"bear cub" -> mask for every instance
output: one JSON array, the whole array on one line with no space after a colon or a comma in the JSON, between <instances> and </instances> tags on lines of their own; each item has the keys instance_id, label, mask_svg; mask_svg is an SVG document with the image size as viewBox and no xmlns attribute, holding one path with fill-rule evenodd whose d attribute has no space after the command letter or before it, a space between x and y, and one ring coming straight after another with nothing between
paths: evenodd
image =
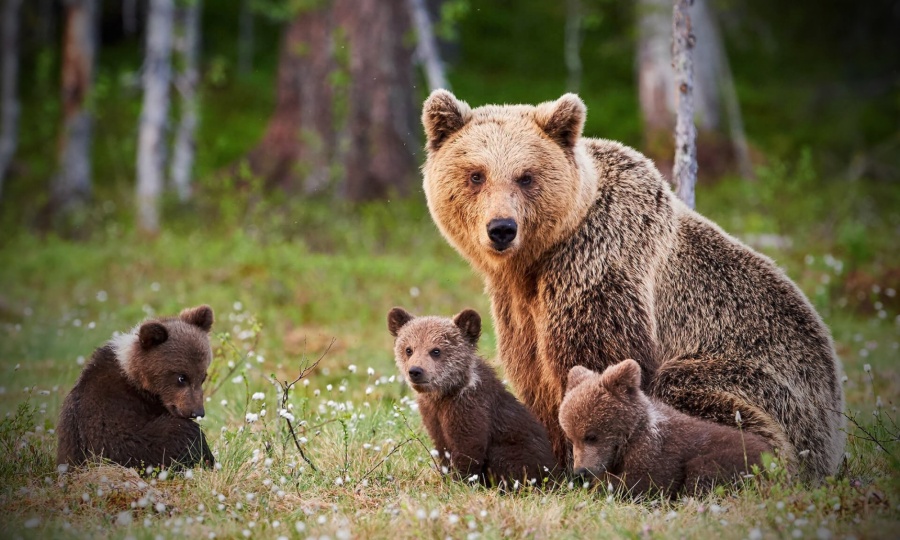
<instances>
[{"instance_id":1,"label":"bear cub","mask_svg":"<svg viewBox=\"0 0 900 540\"><path fill-rule=\"evenodd\" d=\"M445 468L462 478L470 479L474 476L484 485L513 485L517 482L539 482L550 477L556 462L546 430L506 388L476 350L481 331L481 317L474 310L464 310L451 319L432 316L415 317L401 308L393 308L388 315L389 332L395 337L395 356L398 367L416 394L423 421Z\"/></svg>"},{"instance_id":2,"label":"bear cub","mask_svg":"<svg viewBox=\"0 0 900 540\"><path fill-rule=\"evenodd\" d=\"M201 463L210 467L215 462L200 426L192 419L204 416L203 385L212 357L208 334L213 323L213 311L208 305L182 310L179 316L147 320L126 334L117 336L95 351L63 404L57 428L58 443L57 464L81 465L94 455L130 467L166 467L174 465L192 466Z\"/></svg>"},{"instance_id":3,"label":"bear cub","mask_svg":"<svg viewBox=\"0 0 900 540\"><path fill-rule=\"evenodd\" d=\"M641 392L641 368L633 359L608 367L601 375L578 365L568 372L567 390L560 408L559 421L573 448L575 474L587 477L591 476L636 495L652 492L661 492L673 497L683 492L691 493L709 490L716 483L732 481L755 464L760 464L763 452L773 453L772 447L759 435L686 415Z\"/></svg>"}]
</instances>

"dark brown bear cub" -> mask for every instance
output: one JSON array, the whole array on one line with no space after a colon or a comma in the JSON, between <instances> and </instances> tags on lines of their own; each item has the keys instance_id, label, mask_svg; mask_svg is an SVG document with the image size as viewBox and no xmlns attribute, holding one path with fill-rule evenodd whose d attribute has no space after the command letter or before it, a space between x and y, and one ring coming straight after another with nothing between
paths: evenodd
<instances>
[{"instance_id":1,"label":"dark brown bear cub","mask_svg":"<svg viewBox=\"0 0 900 540\"><path fill-rule=\"evenodd\" d=\"M674 496L682 492L693 493L707 490L717 483L733 481L751 466L760 463L763 452L772 452L772 447L759 435L686 415L659 401L649 397L641 391L641 368L633 359L608 367L601 375L580 366L573 367L568 374L567 391L561 405L559 417L560 423L573 448L575 473L596 478L637 495L649 492L662 492Z\"/></svg>"},{"instance_id":2,"label":"dark brown bear cub","mask_svg":"<svg viewBox=\"0 0 900 540\"><path fill-rule=\"evenodd\" d=\"M80 465L95 455L125 466L213 465L214 459L200 427L193 419L204 416L203 386L212 356L208 334L213 323L213 311L208 305L183 310L179 316L145 321L129 333L115 337L104 346L96 350L63 404L57 429L59 441L57 459L58 464Z\"/></svg>"},{"instance_id":3,"label":"dark brown bear cub","mask_svg":"<svg viewBox=\"0 0 900 540\"><path fill-rule=\"evenodd\" d=\"M422 418L445 467L466 480L473 477L484 484L503 484L513 487L519 482L539 483L550 477L556 461L545 429L503 385L494 372L475 351L481 330L481 317L474 310L464 310L452 319L431 316L415 317L399 307L389 311L388 324L390 332L395 338L395 354L397 365L416 394Z\"/></svg>"}]
</instances>

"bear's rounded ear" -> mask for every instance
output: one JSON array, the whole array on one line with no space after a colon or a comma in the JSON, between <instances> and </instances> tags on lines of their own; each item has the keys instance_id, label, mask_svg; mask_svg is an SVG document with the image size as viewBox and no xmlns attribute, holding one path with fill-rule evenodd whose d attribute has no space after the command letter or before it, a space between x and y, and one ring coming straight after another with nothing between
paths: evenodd
<instances>
[{"instance_id":1,"label":"bear's rounded ear","mask_svg":"<svg viewBox=\"0 0 900 540\"><path fill-rule=\"evenodd\" d=\"M638 363L632 359L628 359L607 368L602 375L602 381L604 386L611 390L625 392L639 389L641 384L641 369Z\"/></svg>"},{"instance_id":2,"label":"bear's rounded ear","mask_svg":"<svg viewBox=\"0 0 900 540\"><path fill-rule=\"evenodd\" d=\"M415 317L401 307L393 307L388 314L388 327L389 331L393 337L397 337L400 329Z\"/></svg>"},{"instance_id":3,"label":"bear's rounded ear","mask_svg":"<svg viewBox=\"0 0 900 540\"><path fill-rule=\"evenodd\" d=\"M567 381L566 392L570 391L584 382L594 374L594 372L582 366L574 366L569 371Z\"/></svg>"},{"instance_id":4,"label":"bear's rounded ear","mask_svg":"<svg viewBox=\"0 0 900 540\"><path fill-rule=\"evenodd\" d=\"M586 116L586 107L584 103L576 94L567 93L555 101L538 104L534 119L545 133L566 150L573 148L581 135L583 130Z\"/></svg>"},{"instance_id":5,"label":"bear's rounded ear","mask_svg":"<svg viewBox=\"0 0 900 540\"><path fill-rule=\"evenodd\" d=\"M437 151L449 137L462 128L469 120L471 116L471 110L467 103L458 100L450 91L439 89L432 92L423 105L422 121L427 139L427 148L429 152Z\"/></svg>"},{"instance_id":6,"label":"bear's rounded ear","mask_svg":"<svg viewBox=\"0 0 900 540\"><path fill-rule=\"evenodd\" d=\"M452 318L454 323L460 329L466 341L475 346L480 338L481 330L481 317L477 312L471 309L465 309Z\"/></svg>"},{"instance_id":7,"label":"bear's rounded ear","mask_svg":"<svg viewBox=\"0 0 900 540\"><path fill-rule=\"evenodd\" d=\"M214 316L212 308L206 304L192 308L186 308L180 313L179 318L183 321L198 327L204 331L209 332L214 321Z\"/></svg>"},{"instance_id":8,"label":"bear's rounded ear","mask_svg":"<svg viewBox=\"0 0 900 540\"><path fill-rule=\"evenodd\" d=\"M168 338L168 332L165 326L161 323L157 321L150 321L141 325L138 333L139 343L143 349L149 349L157 346L165 342Z\"/></svg>"}]
</instances>

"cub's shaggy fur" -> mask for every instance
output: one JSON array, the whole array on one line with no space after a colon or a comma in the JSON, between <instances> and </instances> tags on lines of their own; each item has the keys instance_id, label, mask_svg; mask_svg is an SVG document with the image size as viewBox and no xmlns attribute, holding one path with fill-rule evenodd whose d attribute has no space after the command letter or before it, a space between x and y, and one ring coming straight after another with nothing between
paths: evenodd
<instances>
[{"instance_id":1,"label":"cub's shaggy fur","mask_svg":"<svg viewBox=\"0 0 900 540\"><path fill-rule=\"evenodd\" d=\"M400 308L393 308L388 315L389 332L395 337L395 358L401 372L415 391L424 423L445 466L464 478L475 476L484 484L534 480L540 481L549 477L556 462L545 429L503 385L494 372L475 351L481 330L481 318L474 310L464 310L451 319L430 316L414 317Z\"/></svg>"},{"instance_id":2,"label":"cub's shaggy fur","mask_svg":"<svg viewBox=\"0 0 900 540\"><path fill-rule=\"evenodd\" d=\"M773 450L761 436L686 415L641 392L641 367L633 360L627 360L606 369L601 375L580 366L573 367L569 372L566 393L560 408L560 423L573 448L575 474L597 478L624 488L634 496L656 490L675 496L682 492L694 493L709 490L714 484L736 480L754 464L761 464L761 455Z\"/></svg>"},{"instance_id":3,"label":"cub's shaggy fur","mask_svg":"<svg viewBox=\"0 0 900 540\"><path fill-rule=\"evenodd\" d=\"M587 108L573 93L537 106L486 106L473 109L441 89L426 100L422 117L428 141L423 184L431 214L444 236L484 278L491 301L501 360L520 397L547 428L560 464L568 463L569 451L557 418L569 368L580 364L598 372L629 357L640 363L646 391L683 412L728 425L739 410L747 430L764 436L804 478L815 482L837 471L845 445L840 369L829 332L806 298L777 266L677 200L652 163L636 151L612 141L581 137Z\"/></svg>"},{"instance_id":4,"label":"cub's shaggy fur","mask_svg":"<svg viewBox=\"0 0 900 540\"><path fill-rule=\"evenodd\" d=\"M125 466L169 466L175 463L190 466L201 463L212 466L214 459L200 427L193 419L204 415L202 387L212 356L208 335L213 323L213 310L206 305L182 311L178 317L154 319L143 322L130 333L116 337L95 352L64 402L57 427L58 443L57 463L80 465L95 455Z\"/></svg>"}]
</instances>

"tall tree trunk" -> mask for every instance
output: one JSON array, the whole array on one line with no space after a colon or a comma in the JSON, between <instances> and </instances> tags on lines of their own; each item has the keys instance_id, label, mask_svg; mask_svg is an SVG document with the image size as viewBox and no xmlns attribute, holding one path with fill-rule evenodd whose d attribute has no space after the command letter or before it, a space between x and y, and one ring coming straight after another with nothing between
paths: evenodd
<instances>
[{"instance_id":1,"label":"tall tree trunk","mask_svg":"<svg viewBox=\"0 0 900 540\"><path fill-rule=\"evenodd\" d=\"M181 201L187 201L191 196L191 183L195 151L195 139L198 120L198 101L197 97L200 26L201 0L193 0L178 9L178 24L179 34L175 42L175 49L180 58L180 70L174 82L180 99L180 120L176 136L171 172L172 181Z\"/></svg>"},{"instance_id":2,"label":"tall tree trunk","mask_svg":"<svg viewBox=\"0 0 900 540\"><path fill-rule=\"evenodd\" d=\"M346 31L350 49L350 88L347 121L345 130L347 151L343 158L345 176L342 191L345 198L354 201L382 198L394 193L405 196L409 191L416 172L415 150L418 146L415 102L413 96L412 50L403 41L410 28L410 18L402 0L337 0L335 4L337 19Z\"/></svg>"},{"instance_id":3,"label":"tall tree trunk","mask_svg":"<svg viewBox=\"0 0 900 540\"><path fill-rule=\"evenodd\" d=\"M139 230L146 233L156 233L159 229L159 201L163 186L165 134L169 105L169 88L171 81L172 28L174 11L173 0L150 0L147 28L147 37L143 79L144 95L139 131L137 166L138 174L136 196Z\"/></svg>"},{"instance_id":4,"label":"tall tree trunk","mask_svg":"<svg viewBox=\"0 0 900 540\"><path fill-rule=\"evenodd\" d=\"M696 130L694 123L693 77L693 52L695 39L691 27L691 19L688 9L693 0L675 0L673 15L673 40L672 53L676 87L678 91L678 101L676 123L676 140L673 176L677 195L691 208L695 208L695 193L694 189L697 175Z\"/></svg>"},{"instance_id":5,"label":"tall tree trunk","mask_svg":"<svg viewBox=\"0 0 900 540\"><path fill-rule=\"evenodd\" d=\"M238 73L241 75L246 75L250 73L252 69L252 65L254 45L254 19L250 4L252 0L241 0L241 7L239 15L238 48Z\"/></svg>"},{"instance_id":6,"label":"tall tree trunk","mask_svg":"<svg viewBox=\"0 0 900 540\"><path fill-rule=\"evenodd\" d=\"M447 79L445 68L434 32L432 22L424 0L408 0L409 9L416 29L417 41L416 55L425 68L426 78L431 91L441 88L451 90L450 85Z\"/></svg>"},{"instance_id":7,"label":"tall tree trunk","mask_svg":"<svg viewBox=\"0 0 900 540\"><path fill-rule=\"evenodd\" d=\"M638 0L638 59L639 99L644 125L644 150L653 157L669 155L671 135L674 124L673 120L674 104L674 87L671 68L671 32L672 0Z\"/></svg>"},{"instance_id":8,"label":"tall tree trunk","mask_svg":"<svg viewBox=\"0 0 900 540\"><path fill-rule=\"evenodd\" d=\"M65 5L66 24L63 47L62 74L62 92L63 124L59 146L59 169L51 187L51 206L54 211L64 215L83 204L91 196L91 146L92 118L88 102L93 83L95 60L96 34L96 0L66 0Z\"/></svg>"},{"instance_id":9,"label":"tall tree trunk","mask_svg":"<svg viewBox=\"0 0 900 540\"><path fill-rule=\"evenodd\" d=\"M10 166L17 147L18 137L18 123L20 112L18 93L19 43L18 30L20 26L20 9L22 0L5 0L2 7L0 25L0 72L2 76L0 83L0 199L2 199L2 192L3 184Z\"/></svg>"},{"instance_id":10,"label":"tall tree trunk","mask_svg":"<svg viewBox=\"0 0 900 540\"><path fill-rule=\"evenodd\" d=\"M572 92L578 92L580 88L582 73L582 65L580 53L582 38L582 24L583 12L581 0L567 0L566 7L565 44L565 62L568 74L567 79L567 88Z\"/></svg>"},{"instance_id":11,"label":"tall tree trunk","mask_svg":"<svg viewBox=\"0 0 900 540\"><path fill-rule=\"evenodd\" d=\"M332 42L332 11L329 5L319 5L297 15L287 27L282 41L276 86L276 105L260 143L247 155L252 172L266 180L267 186L277 186L290 191L312 193L329 184L331 175L330 168L336 144L331 77L337 66L334 57L334 46Z\"/></svg>"},{"instance_id":12,"label":"tall tree trunk","mask_svg":"<svg viewBox=\"0 0 900 540\"><path fill-rule=\"evenodd\" d=\"M138 23L138 0L122 0L122 16L123 30L125 35L132 36L137 33Z\"/></svg>"}]
</instances>

